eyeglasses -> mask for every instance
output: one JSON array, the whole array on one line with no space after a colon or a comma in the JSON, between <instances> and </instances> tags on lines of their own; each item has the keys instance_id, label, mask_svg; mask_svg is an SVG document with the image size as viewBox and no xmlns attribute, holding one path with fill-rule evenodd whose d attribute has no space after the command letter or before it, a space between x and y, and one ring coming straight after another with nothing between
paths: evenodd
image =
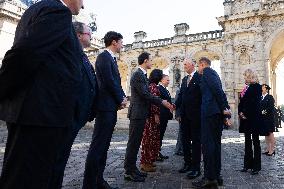
<instances>
[{"instance_id":1,"label":"eyeglasses","mask_svg":"<svg viewBox=\"0 0 284 189\"><path fill-rule=\"evenodd\" d=\"M89 35L91 38L91 33L90 32L86 32L84 33L80 33L84 35Z\"/></svg>"}]
</instances>

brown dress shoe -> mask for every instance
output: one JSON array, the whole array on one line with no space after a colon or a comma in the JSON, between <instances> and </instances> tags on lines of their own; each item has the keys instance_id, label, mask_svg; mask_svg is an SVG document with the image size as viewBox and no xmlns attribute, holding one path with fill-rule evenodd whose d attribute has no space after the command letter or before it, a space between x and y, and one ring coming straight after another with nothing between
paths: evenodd
<instances>
[{"instance_id":1,"label":"brown dress shoe","mask_svg":"<svg viewBox=\"0 0 284 189\"><path fill-rule=\"evenodd\" d=\"M141 164L140 168L141 168L142 171L147 172L155 172L156 170L156 168L149 164Z\"/></svg>"}]
</instances>

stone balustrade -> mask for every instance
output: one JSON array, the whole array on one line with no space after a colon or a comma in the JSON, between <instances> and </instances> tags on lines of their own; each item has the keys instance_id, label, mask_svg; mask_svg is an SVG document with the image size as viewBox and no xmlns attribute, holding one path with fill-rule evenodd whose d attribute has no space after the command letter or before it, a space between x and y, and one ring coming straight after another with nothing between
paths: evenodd
<instances>
[{"instance_id":1,"label":"stone balustrade","mask_svg":"<svg viewBox=\"0 0 284 189\"><path fill-rule=\"evenodd\" d=\"M185 35L186 39L186 43L190 43L199 41L208 40L213 40L218 39L223 37L224 33L224 31L222 30L216 30L214 31L204 32L200 33ZM175 43L173 41L174 37L170 38L168 38L155 40L142 42L142 47L146 49L147 48L161 47L170 45ZM136 48L132 45L134 44L128 44L124 46L123 51L128 51Z\"/></svg>"},{"instance_id":2,"label":"stone balustrade","mask_svg":"<svg viewBox=\"0 0 284 189\"><path fill-rule=\"evenodd\" d=\"M277 10L284 9L284 1L280 0L282 1L270 2L268 2L263 5L263 9L266 10L273 11Z\"/></svg>"},{"instance_id":3,"label":"stone balustrade","mask_svg":"<svg viewBox=\"0 0 284 189\"><path fill-rule=\"evenodd\" d=\"M146 48L156 47L165 46L172 44L172 38L165 38L167 39L162 39L150 41L147 41L143 43L143 47Z\"/></svg>"},{"instance_id":4,"label":"stone balustrade","mask_svg":"<svg viewBox=\"0 0 284 189\"><path fill-rule=\"evenodd\" d=\"M216 31L202 32L203 33L189 34L187 37L187 41L188 43L193 42L206 40L210 40L222 38L224 34L224 31L222 30L214 30Z\"/></svg>"}]
</instances>

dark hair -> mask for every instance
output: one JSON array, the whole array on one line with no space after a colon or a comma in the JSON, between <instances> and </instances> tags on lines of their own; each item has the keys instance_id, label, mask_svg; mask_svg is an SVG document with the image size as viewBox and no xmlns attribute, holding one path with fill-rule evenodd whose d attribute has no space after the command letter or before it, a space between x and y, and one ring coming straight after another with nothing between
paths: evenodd
<instances>
[{"instance_id":1,"label":"dark hair","mask_svg":"<svg viewBox=\"0 0 284 189\"><path fill-rule=\"evenodd\" d=\"M76 33L82 33L80 34L84 33L84 26L85 24L84 23L75 21L74 23L73 21L73 25Z\"/></svg>"},{"instance_id":2,"label":"dark hair","mask_svg":"<svg viewBox=\"0 0 284 189\"><path fill-rule=\"evenodd\" d=\"M149 78L149 82L152 83L158 84L161 80L163 76L163 71L159 69L154 69L150 74Z\"/></svg>"},{"instance_id":3,"label":"dark hair","mask_svg":"<svg viewBox=\"0 0 284 189\"><path fill-rule=\"evenodd\" d=\"M201 57L199 60L199 62L204 62L210 66L211 66L211 62L208 58L204 57Z\"/></svg>"},{"instance_id":4,"label":"dark hair","mask_svg":"<svg viewBox=\"0 0 284 189\"><path fill-rule=\"evenodd\" d=\"M269 93L270 88L271 89L269 85L265 84L262 84L263 87L264 85L266 89Z\"/></svg>"},{"instance_id":5,"label":"dark hair","mask_svg":"<svg viewBox=\"0 0 284 189\"><path fill-rule=\"evenodd\" d=\"M144 61L148 59L148 61L150 57L150 53L146 52L141 53L138 57L138 64L140 65L144 63Z\"/></svg>"},{"instance_id":6,"label":"dark hair","mask_svg":"<svg viewBox=\"0 0 284 189\"><path fill-rule=\"evenodd\" d=\"M124 38L123 37L121 34L114 31L110 31L106 33L104 37L104 42L106 47L109 47L111 44L114 39L117 43L119 39L120 40Z\"/></svg>"}]
</instances>

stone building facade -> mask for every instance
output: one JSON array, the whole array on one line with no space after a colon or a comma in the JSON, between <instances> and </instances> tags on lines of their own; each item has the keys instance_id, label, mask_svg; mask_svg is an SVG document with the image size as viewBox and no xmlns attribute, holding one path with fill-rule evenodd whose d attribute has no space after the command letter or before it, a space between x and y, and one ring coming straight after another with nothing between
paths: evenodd
<instances>
[{"instance_id":1,"label":"stone building facade","mask_svg":"<svg viewBox=\"0 0 284 189\"><path fill-rule=\"evenodd\" d=\"M17 24L21 17L24 11L26 10L27 6L19 0L0 0L0 67L3 58L7 50L9 50L13 44L14 36Z\"/></svg>"}]
</instances>

